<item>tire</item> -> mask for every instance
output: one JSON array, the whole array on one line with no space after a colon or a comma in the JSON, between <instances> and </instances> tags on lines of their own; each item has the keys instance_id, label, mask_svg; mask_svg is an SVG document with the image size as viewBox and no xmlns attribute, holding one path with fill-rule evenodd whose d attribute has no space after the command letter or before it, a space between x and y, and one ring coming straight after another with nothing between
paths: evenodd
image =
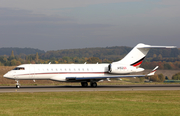
<instances>
[{"instance_id":1,"label":"tire","mask_svg":"<svg viewBox=\"0 0 180 116\"><path fill-rule=\"evenodd\" d=\"M96 82L92 82L91 85L91 87L97 87L97 83Z\"/></svg>"},{"instance_id":2,"label":"tire","mask_svg":"<svg viewBox=\"0 0 180 116\"><path fill-rule=\"evenodd\" d=\"M88 83L86 82L81 82L82 87L87 87L88 85Z\"/></svg>"},{"instance_id":3,"label":"tire","mask_svg":"<svg viewBox=\"0 0 180 116\"><path fill-rule=\"evenodd\" d=\"M16 85L16 88L19 89L20 87L20 85Z\"/></svg>"}]
</instances>

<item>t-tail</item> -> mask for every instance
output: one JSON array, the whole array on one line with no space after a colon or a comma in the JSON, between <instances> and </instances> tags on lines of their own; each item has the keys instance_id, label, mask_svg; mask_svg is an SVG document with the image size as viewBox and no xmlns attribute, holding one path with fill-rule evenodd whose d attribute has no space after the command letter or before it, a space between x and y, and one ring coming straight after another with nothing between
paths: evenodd
<instances>
[{"instance_id":1,"label":"t-tail","mask_svg":"<svg viewBox=\"0 0 180 116\"><path fill-rule=\"evenodd\" d=\"M115 62L112 63L117 63L119 64L133 66L139 68L139 67L142 63L146 56L148 52L151 48L177 48L174 46L154 46L148 45L141 43L137 44L123 59L119 61Z\"/></svg>"}]
</instances>

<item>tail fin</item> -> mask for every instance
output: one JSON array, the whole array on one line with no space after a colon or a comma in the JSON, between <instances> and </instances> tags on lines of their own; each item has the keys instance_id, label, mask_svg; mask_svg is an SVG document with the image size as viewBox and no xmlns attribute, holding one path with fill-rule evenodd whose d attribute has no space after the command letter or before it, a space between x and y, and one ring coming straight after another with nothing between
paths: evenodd
<instances>
[{"instance_id":1,"label":"tail fin","mask_svg":"<svg viewBox=\"0 0 180 116\"><path fill-rule=\"evenodd\" d=\"M118 63L132 66L137 67L139 67L143 61L148 52L151 48L175 48L175 46L154 46L148 45L141 43L137 44L123 59L119 61L118 61L114 63Z\"/></svg>"}]
</instances>

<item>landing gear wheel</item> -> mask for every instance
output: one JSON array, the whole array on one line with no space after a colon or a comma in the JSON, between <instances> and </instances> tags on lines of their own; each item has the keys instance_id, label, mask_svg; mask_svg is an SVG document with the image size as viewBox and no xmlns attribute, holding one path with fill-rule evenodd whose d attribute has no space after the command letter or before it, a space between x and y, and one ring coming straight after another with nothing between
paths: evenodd
<instances>
[{"instance_id":1,"label":"landing gear wheel","mask_svg":"<svg viewBox=\"0 0 180 116\"><path fill-rule=\"evenodd\" d=\"M91 87L97 87L97 83L95 82L91 82Z\"/></svg>"},{"instance_id":2,"label":"landing gear wheel","mask_svg":"<svg viewBox=\"0 0 180 116\"><path fill-rule=\"evenodd\" d=\"M20 86L21 85L16 85L16 89L17 87L19 90Z\"/></svg>"},{"instance_id":3,"label":"landing gear wheel","mask_svg":"<svg viewBox=\"0 0 180 116\"><path fill-rule=\"evenodd\" d=\"M81 82L82 87L87 87L88 85L88 83L86 82Z\"/></svg>"}]
</instances>

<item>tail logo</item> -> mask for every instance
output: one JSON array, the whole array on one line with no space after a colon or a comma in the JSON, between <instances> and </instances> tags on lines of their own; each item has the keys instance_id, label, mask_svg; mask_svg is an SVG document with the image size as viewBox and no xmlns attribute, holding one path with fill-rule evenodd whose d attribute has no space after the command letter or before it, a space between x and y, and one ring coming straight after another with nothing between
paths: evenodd
<instances>
[{"instance_id":1,"label":"tail logo","mask_svg":"<svg viewBox=\"0 0 180 116\"><path fill-rule=\"evenodd\" d=\"M131 65L131 66L138 67L140 66L145 58L144 56L143 58L132 64Z\"/></svg>"}]
</instances>

